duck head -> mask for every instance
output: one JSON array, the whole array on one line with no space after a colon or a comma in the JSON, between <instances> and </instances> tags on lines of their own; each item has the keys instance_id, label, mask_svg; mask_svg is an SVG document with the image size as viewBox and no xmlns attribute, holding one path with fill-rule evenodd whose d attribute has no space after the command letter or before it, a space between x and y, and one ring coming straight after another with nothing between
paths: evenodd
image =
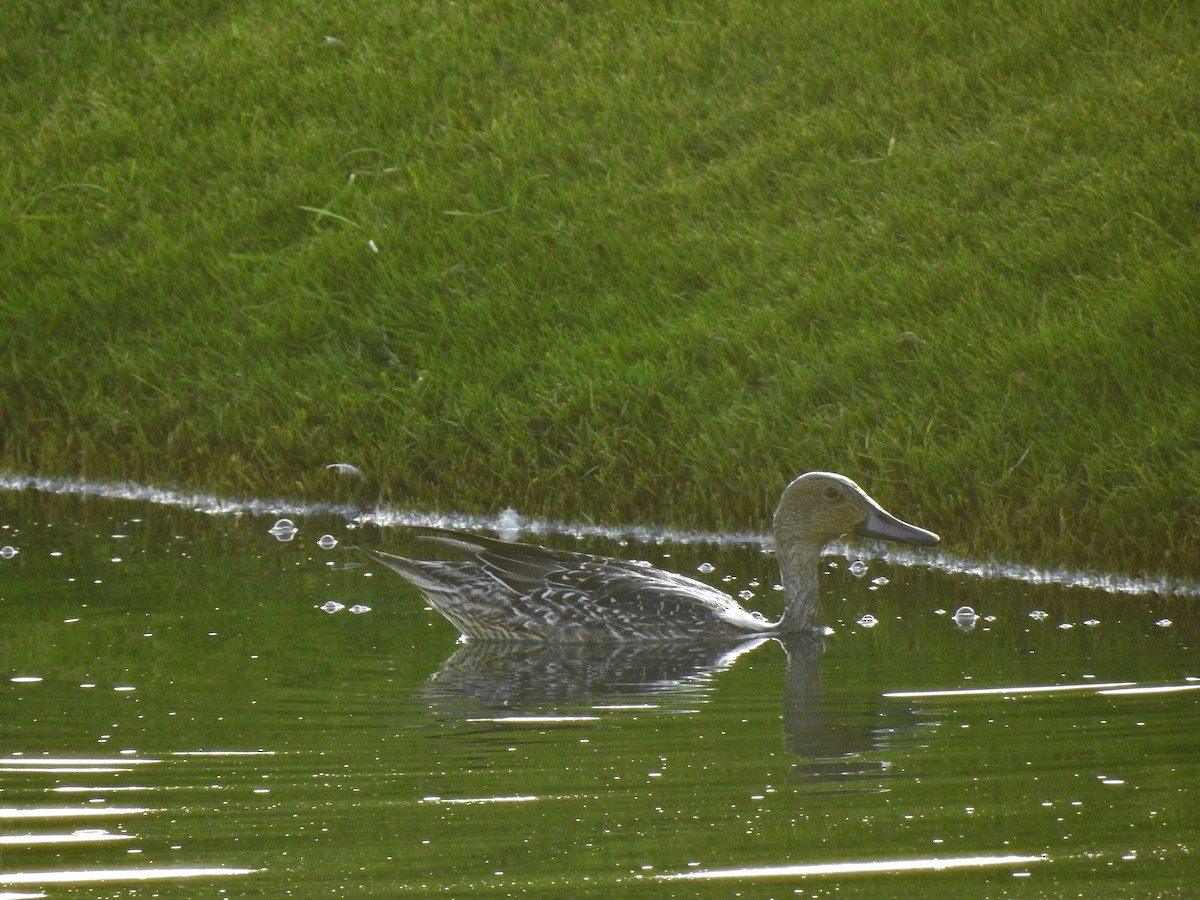
<instances>
[{"instance_id":1,"label":"duck head","mask_svg":"<svg viewBox=\"0 0 1200 900\"><path fill-rule=\"evenodd\" d=\"M888 540L923 547L938 545L940 539L937 534L900 520L886 511L853 481L835 473L809 472L794 479L784 491L775 513L774 528L777 548L784 552L789 547L819 548L837 538L847 534Z\"/></svg>"}]
</instances>

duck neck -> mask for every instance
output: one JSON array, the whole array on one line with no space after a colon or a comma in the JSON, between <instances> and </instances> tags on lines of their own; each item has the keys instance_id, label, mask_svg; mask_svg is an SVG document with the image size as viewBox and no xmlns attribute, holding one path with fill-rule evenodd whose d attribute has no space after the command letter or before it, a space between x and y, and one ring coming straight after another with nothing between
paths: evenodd
<instances>
[{"instance_id":1,"label":"duck neck","mask_svg":"<svg viewBox=\"0 0 1200 900\"><path fill-rule=\"evenodd\" d=\"M818 608L818 569L821 546L791 541L781 541L778 532L776 538L776 549L785 597L785 608L777 626L781 632L793 632L810 630L817 626Z\"/></svg>"}]
</instances>

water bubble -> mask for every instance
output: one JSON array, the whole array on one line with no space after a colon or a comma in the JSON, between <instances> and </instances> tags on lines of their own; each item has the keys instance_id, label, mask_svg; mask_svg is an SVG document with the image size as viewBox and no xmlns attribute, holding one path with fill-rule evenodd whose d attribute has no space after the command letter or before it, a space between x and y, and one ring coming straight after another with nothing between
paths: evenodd
<instances>
[{"instance_id":1,"label":"water bubble","mask_svg":"<svg viewBox=\"0 0 1200 900\"><path fill-rule=\"evenodd\" d=\"M1174 624L1169 618L1163 618L1156 621L1155 625L1159 627L1170 627Z\"/></svg>"},{"instance_id":2,"label":"water bubble","mask_svg":"<svg viewBox=\"0 0 1200 900\"><path fill-rule=\"evenodd\" d=\"M880 587L885 585L889 583L889 579L883 576L879 576L871 580L871 584Z\"/></svg>"},{"instance_id":3,"label":"water bubble","mask_svg":"<svg viewBox=\"0 0 1200 900\"><path fill-rule=\"evenodd\" d=\"M281 518L267 531L279 541L284 542L292 540L297 533L298 529L290 519L286 518Z\"/></svg>"},{"instance_id":4,"label":"water bubble","mask_svg":"<svg viewBox=\"0 0 1200 900\"><path fill-rule=\"evenodd\" d=\"M1093 618L1091 619L1084 620L1083 624L1086 626L1093 627L1098 626L1101 622L1098 620Z\"/></svg>"},{"instance_id":5,"label":"water bubble","mask_svg":"<svg viewBox=\"0 0 1200 900\"><path fill-rule=\"evenodd\" d=\"M865 628L874 628L878 623L877 618L870 614L864 614L857 619L857 624Z\"/></svg>"},{"instance_id":6,"label":"water bubble","mask_svg":"<svg viewBox=\"0 0 1200 900\"><path fill-rule=\"evenodd\" d=\"M862 577L867 572L868 568L866 564L861 560L855 560L848 567L851 574L857 577Z\"/></svg>"},{"instance_id":7,"label":"water bubble","mask_svg":"<svg viewBox=\"0 0 1200 900\"><path fill-rule=\"evenodd\" d=\"M329 534L325 534L318 539L317 543L320 548L327 550L334 548L338 542L336 538Z\"/></svg>"},{"instance_id":8,"label":"water bubble","mask_svg":"<svg viewBox=\"0 0 1200 900\"><path fill-rule=\"evenodd\" d=\"M737 596L743 601L747 601L753 598L755 594L752 590L744 589L739 591Z\"/></svg>"},{"instance_id":9,"label":"water bubble","mask_svg":"<svg viewBox=\"0 0 1200 900\"><path fill-rule=\"evenodd\" d=\"M1064 623L1060 623L1057 627L1061 630L1069 630L1074 627L1073 623L1066 622Z\"/></svg>"},{"instance_id":10,"label":"water bubble","mask_svg":"<svg viewBox=\"0 0 1200 900\"><path fill-rule=\"evenodd\" d=\"M703 562L697 566L697 570L702 573L708 574L714 571L714 567L711 563Z\"/></svg>"},{"instance_id":11,"label":"water bubble","mask_svg":"<svg viewBox=\"0 0 1200 900\"><path fill-rule=\"evenodd\" d=\"M0 548L0 557L7 559L13 558L19 551L15 548L9 545L6 545Z\"/></svg>"},{"instance_id":12,"label":"water bubble","mask_svg":"<svg viewBox=\"0 0 1200 900\"><path fill-rule=\"evenodd\" d=\"M1040 621L1048 618L1049 614L1042 610L1035 610L1028 613L1029 617L1035 620Z\"/></svg>"},{"instance_id":13,"label":"water bubble","mask_svg":"<svg viewBox=\"0 0 1200 900\"><path fill-rule=\"evenodd\" d=\"M318 608L330 614L335 613L345 608L345 605L333 600L328 600Z\"/></svg>"},{"instance_id":14,"label":"water bubble","mask_svg":"<svg viewBox=\"0 0 1200 900\"><path fill-rule=\"evenodd\" d=\"M978 614L969 605L958 608L951 618L959 628L966 630L974 628L979 618Z\"/></svg>"},{"instance_id":15,"label":"water bubble","mask_svg":"<svg viewBox=\"0 0 1200 900\"><path fill-rule=\"evenodd\" d=\"M361 604L357 604L349 607L348 611L353 614L363 614L371 611L371 607Z\"/></svg>"}]
</instances>

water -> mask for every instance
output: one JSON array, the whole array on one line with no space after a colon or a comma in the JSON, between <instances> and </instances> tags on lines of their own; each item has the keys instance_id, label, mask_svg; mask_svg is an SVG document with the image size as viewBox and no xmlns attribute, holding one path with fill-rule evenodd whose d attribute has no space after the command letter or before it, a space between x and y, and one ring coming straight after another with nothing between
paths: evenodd
<instances>
[{"instance_id":1,"label":"water","mask_svg":"<svg viewBox=\"0 0 1200 900\"><path fill-rule=\"evenodd\" d=\"M455 631L398 578L355 555L356 542L404 553L429 550L397 529L358 525L327 510L200 504L0 491L0 566L0 897L509 896L824 896L1190 896L1199 873L1200 786L1195 747L1200 684L1194 595L1111 590L980 577L965 563L952 572L861 557L829 556L823 578L828 637L787 647L769 639L715 652L686 647L514 651L457 643ZM641 558L715 583L771 616L779 611L773 557L754 544L620 542L610 537L541 536L543 542ZM285 514L298 529L285 541L268 532Z\"/></svg>"}]
</instances>

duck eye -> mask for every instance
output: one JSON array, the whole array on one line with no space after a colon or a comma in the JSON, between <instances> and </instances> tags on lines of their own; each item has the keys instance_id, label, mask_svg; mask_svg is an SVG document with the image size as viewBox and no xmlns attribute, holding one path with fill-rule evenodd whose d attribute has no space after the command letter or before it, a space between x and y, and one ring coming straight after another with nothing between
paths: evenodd
<instances>
[{"instance_id":1,"label":"duck eye","mask_svg":"<svg viewBox=\"0 0 1200 900\"><path fill-rule=\"evenodd\" d=\"M840 492L837 487L830 485L825 488L823 493L824 493L825 498L832 501L840 498Z\"/></svg>"}]
</instances>

